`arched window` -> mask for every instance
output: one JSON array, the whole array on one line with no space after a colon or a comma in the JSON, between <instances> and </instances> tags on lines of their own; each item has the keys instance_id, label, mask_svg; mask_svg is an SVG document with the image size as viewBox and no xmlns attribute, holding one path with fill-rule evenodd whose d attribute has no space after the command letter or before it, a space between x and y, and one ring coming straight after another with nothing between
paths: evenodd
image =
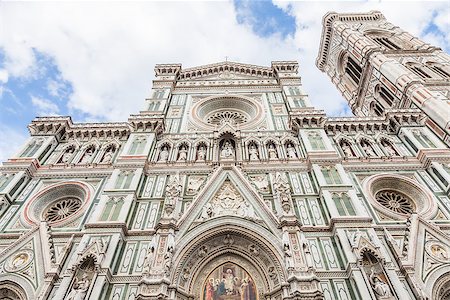
<instances>
[{"instance_id":1,"label":"arched window","mask_svg":"<svg viewBox=\"0 0 450 300\"><path fill-rule=\"evenodd\" d=\"M409 63L405 66L407 66L409 70L410 70L419 77L423 79L428 79L433 77L425 71L421 65L414 63Z\"/></svg>"},{"instance_id":2,"label":"arched window","mask_svg":"<svg viewBox=\"0 0 450 300\"><path fill-rule=\"evenodd\" d=\"M430 63L426 65L429 66L427 67L433 71L433 72L437 74L443 78L450 78L450 74L445 70L444 71L444 67L437 63Z\"/></svg>"},{"instance_id":3,"label":"arched window","mask_svg":"<svg viewBox=\"0 0 450 300\"><path fill-rule=\"evenodd\" d=\"M383 47L389 50L397 50L401 49L398 45L393 42L390 38L386 37L373 37L372 39L378 44Z\"/></svg>"},{"instance_id":4,"label":"arched window","mask_svg":"<svg viewBox=\"0 0 450 300\"><path fill-rule=\"evenodd\" d=\"M328 166L330 167L322 167L321 172L322 170L322 175L323 175L326 182L326 183L331 185L334 184L342 184L342 181L338 172L335 167Z\"/></svg>"},{"instance_id":5,"label":"arched window","mask_svg":"<svg viewBox=\"0 0 450 300\"><path fill-rule=\"evenodd\" d=\"M345 73L348 74L348 75L356 86L358 86L359 83L361 78L362 70L361 66L351 57L349 56L346 57L346 62Z\"/></svg>"},{"instance_id":6,"label":"arched window","mask_svg":"<svg viewBox=\"0 0 450 300\"><path fill-rule=\"evenodd\" d=\"M136 137L133 141L130 149L128 153L128 154L132 155L137 154L141 154L143 151L145 147L146 141L146 137Z\"/></svg>"},{"instance_id":7,"label":"arched window","mask_svg":"<svg viewBox=\"0 0 450 300\"><path fill-rule=\"evenodd\" d=\"M100 220L103 221L117 221L119 215L121 210L124 203L124 201L122 197L118 199L112 198L110 198L106 204Z\"/></svg>"},{"instance_id":8,"label":"arched window","mask_svg":"<svg viewBox=\"0 0 450 300\"><path fill-rule=\"evenodd\" d=\"M115 188L116 189L127 189L130 187L131 183L132 180L134 176L134 172L132 171L122 171L118 176L116 181Z\"/></svg>"},{"instance_id":9,"label":"arched window","mask_svg":"<svg viewBox=\"0 0 450 300\"><path fill-rule=\"evenodd\" d=\"M356 215L356 213L351 202L351 200L347 194L348 193L342 193L340 194L334 193L332 197L333 200L340 216L345 216L352 215L350 216Z\"/></svg>"},{"instance_id":10,"label":"arched window","mask_svg":"<svg viewBox=\"0 0 450 300\"><path fill-rule=\"evenodd\" d=\"M325 145L322 138L318 132L312 132L308 134L308 138L310 143L313 150L323 150L325 149Z\"/></svg>"},{"instance_id":11,"label":"arched window","mask_svg":"<svg viewBox=\"0 0 450 300\"><path fill-rule=\"evenodd\" d=\"M382 116L384 112L384 110L382 106L379 103L373 102L370 105L370 112L371 114L375 114L377 116Z\"/></svg>"},{"instance_id":12,"label":"arched window","mask_svg":"<svg viewBox=\"0 0 450 300\"><path fill-rule=\"evenodd\" d=\"M386 106L390 107L393 105L395 98L395 97L386 87L379 85L377 85L375 89L375 93L377 97L379 100L383 100L387 105Z\"/></svg>"}]
</instances>

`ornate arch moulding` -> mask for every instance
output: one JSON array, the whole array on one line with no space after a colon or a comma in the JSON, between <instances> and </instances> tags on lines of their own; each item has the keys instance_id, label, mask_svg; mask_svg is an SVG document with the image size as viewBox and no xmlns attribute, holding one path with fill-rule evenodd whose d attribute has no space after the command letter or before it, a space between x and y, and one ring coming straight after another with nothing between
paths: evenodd
<instances>
[{"instance_id":1,"label":"ornate arch moulding","mask_svg":"<svg viewBox=\"0 0 450 300\"><path fill-rule=\"evenodd\" d=\"M363 184L364 193L373 207L384 214L393 219L399 220L408 218L411 213L416 213L424 219L432 219L436 214L438 210L438 206L431 193L415 181L407 177L400 175L387 173L374 175L364 179Z\"/></svg>"},{"instance_id":2,"label":"ornate arch moulding","mask_svg":"<svg viewBox=\"0 0 450 300\"><path fill-rule=\"evenodd\" d=\"M47 220L51 226L61 226L70 222L76 219L82 215L88 206L91 200L94 191L92 187L84 182L76 181L67 181L52 185L39 192L28 201L23 211L24 220L31 226L35 226L49 214L49 210L53 210L56 215L63 214L60 218L50 221ZM71 201L78 204L75 205L70 202L72 198L77 200ZM63 205L64 200L68 205Z\"/></svg>"},{"instance_id":3,"label":"ornate arch moulding","mask_svg":"<svg viewBox=\"0 0 450 300\"><path fill-rule=\"evenodd\" d=\"M275 236L266 229L249 221L232 216L227 216L209 220L194 228L178 241L177 246L178 250L174 262L176 267L172 272L171 277L180 290L185 293L194 294L195 299L200 299L200 293L206 279L211 272L222 265L228 263L233 263L245 269L253 278L258 286L258 291L260 295L276 290L279 285L286 281L287 275L283 270L283 261L281 251L272 241L276 240ZM266 265L269 261L270 266Z\"/></svg>"}]
</instances>

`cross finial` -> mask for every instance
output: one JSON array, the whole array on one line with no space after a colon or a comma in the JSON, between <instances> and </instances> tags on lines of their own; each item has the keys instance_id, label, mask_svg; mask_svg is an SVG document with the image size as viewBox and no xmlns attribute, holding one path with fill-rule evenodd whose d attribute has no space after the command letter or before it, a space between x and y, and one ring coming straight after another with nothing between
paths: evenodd
<instances>
[{"instance_id":1,"label":"cross finial","mask_svg":"<svg viewBox=\"0 0 450 300\"><path fill-rule=\"evenodd\" d=\"M225 56L226 60L227 63L228 60L228 56Z\"/></svg>"}]
</instances>

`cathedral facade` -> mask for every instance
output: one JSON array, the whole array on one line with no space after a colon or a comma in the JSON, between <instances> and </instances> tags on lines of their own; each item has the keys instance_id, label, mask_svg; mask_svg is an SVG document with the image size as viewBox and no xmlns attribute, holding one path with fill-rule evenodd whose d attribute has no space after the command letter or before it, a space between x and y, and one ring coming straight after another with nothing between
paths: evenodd
<instances>
[{"instance_id":1,"label":"cathedral facade","mask_svg":"<svg viewBox=\"0 0 450 300\"><path fill-rule=\"evenodd\" d=\"M347 100L355 117L330 117L312 106L302 86L297 63L292 61L275 61L269 67L226 62L185 69L179 64L156 64L152 90L142 110L122 123L73 123L70 117L38 117L29 124L30 138L21 150L0 167L0 299L29 299L194 300L268 300L450 299L450 57L438 48L425 43L390 23L378 11L362 14L328 13L323 20L323 32L316 65L329 76Z\"/></svg>"}]
</instances>

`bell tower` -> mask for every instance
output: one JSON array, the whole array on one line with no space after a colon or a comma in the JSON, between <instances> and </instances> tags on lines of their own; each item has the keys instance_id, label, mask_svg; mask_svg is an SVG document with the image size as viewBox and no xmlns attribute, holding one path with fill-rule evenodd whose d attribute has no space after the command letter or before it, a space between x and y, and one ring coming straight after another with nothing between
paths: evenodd
<instances>
[{"instance_id":1,"label":"bell tower","mask_svg":"<svg viewBox=\"0 0 450 300\"><path fill-rule=\"evenodd\" d=\"M324 16L322 36L318 56L316 62L317 67L328 75L346 99L353 112L357 116L380 116L395 115L395 111L409 109L420 109L426 117L425 124L438 136L449 145L450 137L450 56L440 49L422 41L387 21L382 13L375 11L367 13L344 14L331 12Z\"/></svg>"}]
</instances>

